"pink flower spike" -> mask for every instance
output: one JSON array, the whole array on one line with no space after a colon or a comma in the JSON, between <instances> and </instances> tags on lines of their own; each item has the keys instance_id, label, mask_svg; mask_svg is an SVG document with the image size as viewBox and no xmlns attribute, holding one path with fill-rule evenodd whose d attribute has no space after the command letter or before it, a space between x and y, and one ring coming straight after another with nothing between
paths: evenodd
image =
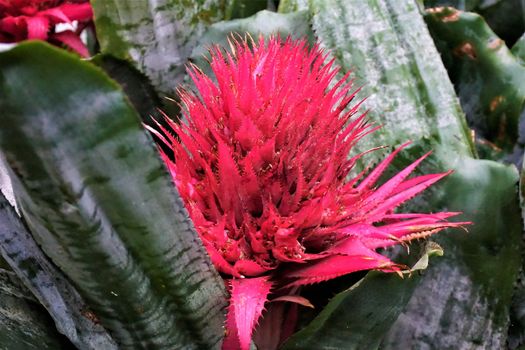
<instances>
[{"instance_id":1,"label":"pink flower spike","mask_svg":"<svg viewBox=\"0 0 525 350\"><path fill-rule=\"evenodd\" d=\"M188 211L213 263L232 290L227 319L227 335L223 350L247 349L271 287L274 300L308 304L293 287L317 283L358 271L371 270L398 272L404 268L379 253L376 249L427 237L446 228L461 227L470 223L446 221L459 213L396 213L397 208L450 173L449 172L416 176L412 175L431 152L424 155L380 184L393 160L411 143L402 144L375 167L369 166L360 171L354 169L358 163L364 162L368 153L382 148L356 152L355 144L379 127L368 122L366 113L358 113L359 102L351 105L355 95L348 73L341 80L336 78L339 70L318 45L309 48L306 41L271 37L266 40L261 37L256 41L250 38L230 41L230 53L216 46L210 50L214 80L194 65L187 68L197 92L179 90L183 113L188 123L177 124L168 120L168 130L159 125L153 133L161 144L172 148L174 157L161 153ZM274 346L280 341L266 342L264 332L273 332L284 312L282 308L274 307L278 312L269 312L271 318L256 334L263 347Z\"/></svg>"},{"instance_id":2,"label":"pink flower spike","mask_svg":"<svg viewBox=\"0 0 525 350\"><path fill-rule=\"evenodd\" d=\"M241 350L249 350L251 341L251 336L254 328L262 312L272 285L269 281L267 277L259 277L257 278L235 279L231 280L231 294L230 311L228 314L227 324L229 325L228 334L224 342L223 349L236 349L236 341L238 340Z\"/></svg>"},{"instance_id":3,"label":"pink flower spike","mask_svg":"<svg viewBox=\"0 0 525 350\"><path fill-rule=\"evenodd\" d=\"M369 255L356 255L352 256L340 255L334 255L307 265L308 266L298 268L286 274L285 277L294 279L296 280L286 285L288 287L306 285L318 283L332 279L354 272L374 269L383 271L392 272L399 270L399 266L380 254L374 253L370 250Z\"/></svg>"}]
</instances>

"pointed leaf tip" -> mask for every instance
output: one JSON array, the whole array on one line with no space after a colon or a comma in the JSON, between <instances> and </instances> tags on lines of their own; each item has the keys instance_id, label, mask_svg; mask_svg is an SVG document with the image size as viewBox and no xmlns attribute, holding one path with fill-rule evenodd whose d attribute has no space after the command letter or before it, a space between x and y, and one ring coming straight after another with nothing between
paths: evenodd
<instances>
[{"instance_id":1,"label":"pointed leaf tip","mask_svg":"<svg viewBox=\"0 0 525 350\"><path fill-rule=\"evenodd\" d=\"M240 350L249 350L253 331L263 310L268 295L272 286L272 282L268 281L268 277L231 279L231 296L227 322L228 333L223 345L223 350L228 350L236 348L240 345Z\"/></svg>"}]
</instances>

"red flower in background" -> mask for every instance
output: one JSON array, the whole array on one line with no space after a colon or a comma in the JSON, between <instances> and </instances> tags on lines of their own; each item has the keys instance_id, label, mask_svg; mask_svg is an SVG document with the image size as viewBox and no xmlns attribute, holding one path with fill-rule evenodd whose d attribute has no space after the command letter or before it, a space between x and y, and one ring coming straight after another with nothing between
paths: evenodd
<instances>
[{"instance_id":1,"label":"red flower in background","mask_svg":"<svg viewBox=\"0 0 525 350\"><path fill-rule=\"evenodd\" d=\"M88 57L88 51L86 47L78 37L85 24L91 21L93 14L91 6L87 0L72 1L56 0L0 0L0 43L13 43L28 39L46 40L58 44L63 44L78 53L84 57ZM62 23L71 23L78 20L79 26L76 31L66 30L59 33L55 33L55 25Z\"/></svg>"},{"instance_id":2,"label":"red flower in background","mask_svg":"<svg viewBox=\"0 0 525 350\"><path fill-rule=\"evenodd\" d=\"M265 42L262 38L256 43L244 41L234 42L230 53L223 53L218 47L212 50L211 66L216 78L216 82L194 66L189 72L200 95L185 91L180 92L187 124L169 122L178 139L160 126L162 133L151 129L162 142L173 149L175 161L163 155L192 220L215 266L227 281L231 295L227 321L227 334L223 349L249 349L250 339L271 292L280 300L308 304L307 300L297 295L299 286L321 282L357 271L375 269L387 272L399 271L401 267L375 250L431 235L445 228L466 224L445 221L458 213L446 212L433 214L413 213L395 213L394 209L447 175L443 173L408 177L429 154L423 156L381 185L377 182L394 158L406 145L399 147L372 170L352 173L355 164L366 152L349 157L356 143L377 128L366 121L365 114L357 114L359 104L348 108L355 95L346 75L341 81L334 79L338 71L317 46L309 50L305 41L280 40L274 37Z\"/></svg>"}]
</instances>

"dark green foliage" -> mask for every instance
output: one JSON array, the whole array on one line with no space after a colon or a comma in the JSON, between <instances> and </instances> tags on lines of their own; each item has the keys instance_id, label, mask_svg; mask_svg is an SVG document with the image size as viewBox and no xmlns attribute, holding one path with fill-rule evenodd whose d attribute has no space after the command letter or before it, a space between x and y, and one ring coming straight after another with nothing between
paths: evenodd
<instances>
[{"instance_id":1,"label":"dark green foliage","mask_svg":"<svg viewBox=\"0 0 525 350\"><path fill-rule=\"evenodd\" d=\"M0 97L0 146L14 175L12 179L17 203L33 235L44 251L75 285L93 313L110 332L121 348L217 348L221 342L225 293L222 282L210 263L151 140L141 128L139 118L117 85L93 65L45 44L33 42L22 44L11 50L0 54L0 82L3 93ZM49 81L54 81L53 89L48 88Z\"/></svg>"},{"instance_id":2,"label":"dark green foliage","mask_svg":"<svg viewBox=\"0 0 525 350\"><path fill-rule=\"evenodd\" d=\"M117 349L116 344L102 327L98 324L96 320L91 318L91 312L76 290L57 268L47 259L32 237L19 217L4 196L0 192L0 252L20 279L46 309L53 319L58 330L68 337L70 341L80 349L88 349L95 350L103 348L108 350Z\"/></svg>"},{"instance_id":3,"label":"dark green foliage","mask_svg":"<svg viewBox=\"0 0 525 350\"><path fill-rule=\"evenodd\" d=\"M397 318L410 297L420 278L419 273L428 267L429 255L442 255L443 251L437 244L429 242L421 258L409 272L405 273L404 278L396 274L387 274L375 271L370 272L360 281L347 290L336 295L310 324L293 335L283 346L283 350L304 349L331 349L361 350L378 348L384 335Z\"/></svg>"},{"instance_id":4,"label":"dark green foliage","mask_svg":"<svg viewBox=\"0 0 525 350\"><path fill-rule=\"evenodd\" d=\"M384 127L366 140L360 150L380 145L398 145L411 138L413 144L401 153L393 166L398 170L430 149L435 151L419 171L426 173L452 169L456 172L412 203L410 208L425 211L455 210L465 212L459 219L473 221L467 232L456 230L435 237L446 253L423 272L414 272L409 279L372 271L353 287L349 279L337 279L326 295L345 289L331 298L325 309L303 314L302 330L290 339L285 349L357 349L482 348L486 349L517 348L525 343L524 282L511 300L522 260L522 227L516 185L519 177L514 167L477 159L474 141L447 74L454 84L470 123L479 131L477 148L481 156L498 160L513 152L515 163L523 153L518 122L523 108L525 85L523 37L510 52L500 38L518 38L510 28L522 26L522 17L501 15L519 11L515 1L455 1L482 14L501 37L496 36L479 15L449 9L427 10L426 17L434 42L428 32L416 0L281 0L278 13L261 10L270 4L262 0L137 1L93 0L98 36L104 55L94 59L121 87L93 65L41 44L24 44L0 56L0 145L9 165L20 209L36 241L72 284L59 280L54 295L42 287L44 279L63 275L44 257L10 207L0 213L13 221L19 236L0 231L3 255L49 311L60 330L79 348L97 348L89 337L89 322L75 335L63 325L68 322L100 321L122 348L182 349L220 348L226 292L223 283L211 265L148 136L141 130L139 118L159 117L156 107L167 108L157 96L172 96L184 76L184 65L189 59L201 67L210 44L226 45L231 33L269 36L273 33L316 41L331 52L343 73L352 69L371 119ZM31 341L59 350L68 345L41 315L31 319ZM17 349L28 324L6 322L11 328L0 337ZM17 298L3 297L6 273L0 270L0 318L7 302L26 313L29 309ZM380 151L371 154L360 167L372 164L386 154ZM83 299L89 312L84 315L72 306ZM97 327L98 336L108 342L99 348L111 349L111 340ZM424 1L428 7L454 1ZM55 306L61 301L67 306L61 315ZM24 297L24 302L33 307L35 301ZM433 42L441 52L446 71Z\"/></svg>"},{"instance_id":5,"label":"dark green foliage","mask_svg":"<svg viewBox=\"0 0 525 350\"><path fill-rule=\"evenodd\" d=\"M92 58L91 62L99 66L114 80L118 83L123 90L136 111L139 113L144 123L155 127L154 121L163 122L163 117L159 110L168 111L168 107L174 107L174 103L167 100L161 101L155 90L146 76L131 65L131 63L125 60L118 59L110 55L104 54L99 54ZM176 111L173 116L177 115Z\"/></svg>"},{"instance_id":6,"label":"dark green foliage","mask_svg":"<svg viewBox=\"0 0 525 350\"><path fill-rule=\"evenodd\" d=\"M229 0L225 13L225 19L229 20L248 17L251 16L260 11L268 9L269 10L273 10L275 6L273 0Z\"/></svg>"},{"instance_id":7,"label":"dark green foliage","mask_svg":"<svg viewBox=\"0 0 525 350\"><path fill-rule=\"evenodd\" d=\"M522 65L525 65L525 32L512 47L511 51L515 58L520 61Z\"/></svg>"},{"instance_id":8,"label":"dark green foliage","mask_svg":"<svg viewBox=\"0 0 525 350\"><path fill-rule=\"evenodd\" d=\"M11 350L73 350L74 348L69 342L54 329L52 320L48 316L45 311L32 296L27 289L22 286L14 273L0 269L0 349Z\"/></svg>"}]
</instances>

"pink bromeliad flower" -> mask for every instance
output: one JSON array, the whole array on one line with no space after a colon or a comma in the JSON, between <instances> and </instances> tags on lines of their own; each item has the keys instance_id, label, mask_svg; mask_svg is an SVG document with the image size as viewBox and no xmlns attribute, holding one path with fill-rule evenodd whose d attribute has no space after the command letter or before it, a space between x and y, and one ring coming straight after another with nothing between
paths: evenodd
<instances>
[{"instance_id":1,"label":"pink bromeliad flower","mask_svg":"<svg viewBox=\"0 0 525 350\"><path fill-rule=\"evenodd\" d=\"M45 40L57 44L63 44L84 57L89 55L86 47L82 42L79 37L80 32L85 24L92 20L93 14L91 6L87 0L0 0L0 43L13 43L28 39ZM79 21L79 26L76 31L68 30L57 33L55 31L56 24L65 23L71 24L74 21Z\"/></svg>"},{"instance_id":2,"label":"pink bromeliad flower","mask_svg":"<svg viewBox=\"0 0 525 350\"><path fill-rule=\"evenodd\" d=\"M309 302L298 295L299 286L321 282L354 272L373 269L390 272L403 268L375 250L426 237L445 228L466 224L445 221L458 213L446 212L432 214L414 213L395 213L394 209L446 176L449 172L410 177L411 172L430 154L424 155L381 185L377 182L394 158L406 145L399 147L374 168L357 173L352 172L356 163L366 152L348 157L357 142L378 128L367 122L365 115L357 113L359 104L348 108L355 95L347 76L340 80L335 79L338 69L317 46L309 50L305 41L282 40L274 36L266 42L261 38L257 43L243 40L232 43L232 52L224 53L219 47L212 50L211 66L216 82L195 67L188 70L199 93L180 91L187 124L169 123L177 137L159 125L161 132L151 129L163 143L173 150L175 161L163 154L179 192L214 265L226 280L231 296L224 349L249 349L253 331L271 295L273 301L291 301L305 305Z\"/></svg>"}]
</instances>

